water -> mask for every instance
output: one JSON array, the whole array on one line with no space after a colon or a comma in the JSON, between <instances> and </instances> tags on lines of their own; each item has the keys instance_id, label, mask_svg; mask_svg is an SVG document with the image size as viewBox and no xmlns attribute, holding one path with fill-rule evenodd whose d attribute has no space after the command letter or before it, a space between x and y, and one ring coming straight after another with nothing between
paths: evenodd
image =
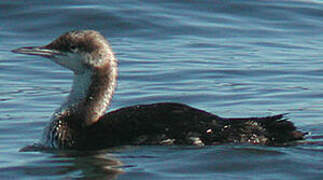
<instances>
[{"instance_id":1,"label":"water","mask_svg":"<svg viewBox=\"0 0 323 180\"><path fill-rule=\"evenodd\" d=\"M38 0L28 1L10 1L2 0L0 4L0 151L0 179L7 179L142 179L323 179L323 145L322 141L323 118L323 2L316 0L301 1L297 0L253 1L249 0L233 1L218 0L188 1L106 1L102 0L84 1L67 1L47 2ZM119 60L119 83L111 108L115 109L130 105L165 101L180 102L228 117L273 115L279 113L289 113L289 117L301 130L311 132L307 144L290 147L272 147L245 145L230 145L211 146L202 148L178 146L166 147L155 146L119 147L95 154L76 152L19 152L20 148L38 141L51 113L57 108L69 91L72 76L70 72L40 57L21 56L11 53L11 49L25 46L46 44L61 34L74 29L96 29L108 38Z\"/></svg>"}]
</instances>

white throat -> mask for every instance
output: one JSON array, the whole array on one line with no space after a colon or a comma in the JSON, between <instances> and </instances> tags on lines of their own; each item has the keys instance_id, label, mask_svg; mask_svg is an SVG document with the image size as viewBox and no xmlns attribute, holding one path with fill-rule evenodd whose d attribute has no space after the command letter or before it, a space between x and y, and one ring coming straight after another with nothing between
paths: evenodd
<instances>
[{"instance_id":1,"label":"white throat","mask_svg":"<svg viewBox=\"0 0 323 180\"><path fill-rule=\"evenodd\" d=\"M58 111L62 111L67 108L70 107L75 106L82 100L86 97L91 83L91 80L92 72L89 70L86 71L80 74L75 73L73 79L73 83L71 91L69 95L65 101L62 105L58 110Z\"/></svg>"}]
</instances>

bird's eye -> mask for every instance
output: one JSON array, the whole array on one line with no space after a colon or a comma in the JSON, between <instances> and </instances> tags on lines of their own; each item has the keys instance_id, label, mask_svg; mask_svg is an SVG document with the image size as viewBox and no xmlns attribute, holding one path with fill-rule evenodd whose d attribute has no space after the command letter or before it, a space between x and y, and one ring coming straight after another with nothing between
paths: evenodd
<instances>
[{"instance_id":1,"label":"bird's eye","mask_svg":"<svg viewBox=\"0 0 323 180\"><path fill-rule=\"evenodd\" d=\"M77 48L75 45L71 45L70 47L71 51L75 52Z\"/></svg>"}]
</instances>

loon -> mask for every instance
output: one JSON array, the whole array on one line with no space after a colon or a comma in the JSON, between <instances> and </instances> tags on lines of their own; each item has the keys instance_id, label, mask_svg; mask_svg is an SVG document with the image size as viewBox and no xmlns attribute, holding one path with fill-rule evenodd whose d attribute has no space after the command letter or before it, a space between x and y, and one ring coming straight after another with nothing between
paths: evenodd
<instances>
[{"instance_id":1,"label":"loon","mask_svg":"<svg viewBox=\"0 0 323 180\"><path fill-rule=\"evenodd\" d=\"M130 145L196 145L201 146L228 143L246 143L277 146L289 144L304 139L305 133L297 130L293 123L286 119L283 114L265 117L239 118L224 118L208 112L181 103L165 102L131 106L105 113L111 101L117 82L118 62L107 40L99 32L92 30L78 30L65 33L47 45L35 47L22 47L11 51L15 53L40 56L47 58L60 65L72 71L74 75L72 89L67 99L52 115L49 125L45 128L41 144L51 149L94 150L98 150L115 146Z\"/></svg>"}]
</instances>

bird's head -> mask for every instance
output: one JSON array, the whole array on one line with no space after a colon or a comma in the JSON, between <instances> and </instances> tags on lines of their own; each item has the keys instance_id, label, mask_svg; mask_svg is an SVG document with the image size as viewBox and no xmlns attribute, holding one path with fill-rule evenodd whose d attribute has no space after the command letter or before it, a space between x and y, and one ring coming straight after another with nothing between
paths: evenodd
<instances>
[{"instance_id":1,"label":"bird's head","mask_svg":"<svg viewBox=\"0 0 323 180\"><path fill-rule=\"evenodd\" d=\"M97 68L105 65L110 62L114 60L114 56L112 51L107 41L99 32L91 30L82 30L80 31L74 31L68 32L62 35L52 42L47 45L43 46L31 47L24 47L12 50L12 52L22 54L34 55L41 56L48 58L56 63L77 73L81 73L85 70L93 68Z\"/></svg>"}]
</instances>

